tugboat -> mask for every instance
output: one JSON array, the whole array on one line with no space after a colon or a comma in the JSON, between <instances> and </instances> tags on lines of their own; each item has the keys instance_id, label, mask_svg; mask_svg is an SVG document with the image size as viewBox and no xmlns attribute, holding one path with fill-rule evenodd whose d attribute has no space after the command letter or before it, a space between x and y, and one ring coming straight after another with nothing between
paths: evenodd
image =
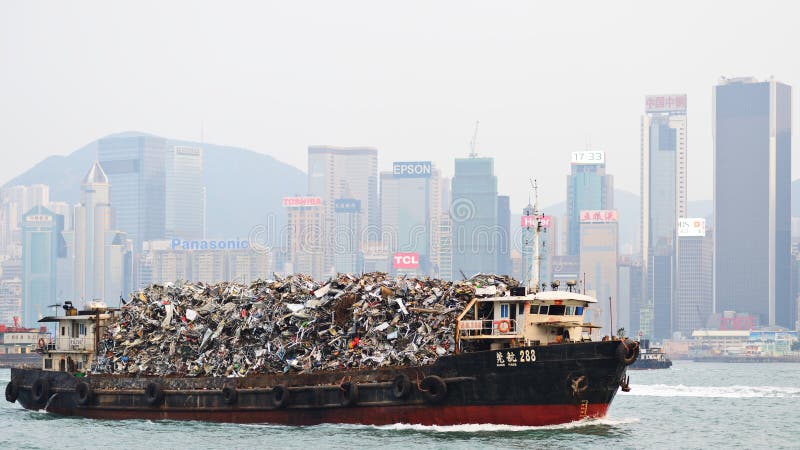
<instances>
[{"instance_id":1,"label":"tugboat","mask_svg":"<svg viewBox=\"0 0 800 450\"><path fill-rule=\"evenodd\" d=\"M429 425L502 424L525 426L551 425L604 416L618 390L630 390L626 370L639 356L638 341L609 337L594 340L598 326L584 321L597 299L574 291L574 282L565 290L539 290L538 254L534 254L535 275L526 287L513 288L509 295L471 299L458 317L456 329L456 353L439 357L433 364L299 373L269 373L238 378L91 374L89 370L111 318L120 312L95 303L82 312L70 306L63 316L46 317L39 322L57 324L56 338L41 345L42 363L41 369L13 369L5 393L7 401L18 402L27 409L42 410L62 415L105 419L194 420L241 423L270 423L292 425L339 423L378 425L397 423ZM538 250L543 218L536 208L534 248Z\"/></svg>"},{"instance_id":2,"label":"tugboat","mask_svg":"<svg viewBox=\"0 0 800 450\"><path fill-rule=\"evenodd\" d=\"M667 356L661 347L651 347L650 344L649 339L643 339L641 342L641 351L639 359L630 367L633 370L662 369L669 369L672 365L672 361Z\"/></svg>"}]
</instances>

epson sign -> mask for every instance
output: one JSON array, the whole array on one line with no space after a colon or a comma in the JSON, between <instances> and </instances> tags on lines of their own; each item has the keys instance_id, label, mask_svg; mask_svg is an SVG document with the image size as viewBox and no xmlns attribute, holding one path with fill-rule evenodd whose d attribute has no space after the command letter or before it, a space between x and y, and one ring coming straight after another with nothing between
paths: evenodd
<instances>
[{"instance_id":1,"label":"epson sign","mask_svg":"<svg viewBox=\"0 0 800 450\"><path fill-rule=\"evenodd\" d=\"M408 178L427 178L431 176L432 172L432 161L420 161L418 162L393 162L393 174L395 177Z\"/></svg>"}]
</instances>

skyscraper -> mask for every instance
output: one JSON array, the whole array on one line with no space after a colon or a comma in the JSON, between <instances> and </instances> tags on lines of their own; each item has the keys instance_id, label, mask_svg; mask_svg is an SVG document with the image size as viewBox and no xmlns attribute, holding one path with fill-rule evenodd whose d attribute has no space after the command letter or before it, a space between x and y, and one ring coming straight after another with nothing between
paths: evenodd
<instances>
[{"instance_id":1,"label":"skyscraper","mask_svg":"<svg viewBox=\"0 0 800 450\"><path fill-rule=\"evenodd\" d=\"M320 197L288 197L283 199L283 206L287 209L288 221L287 248L290 255L290 260L293 266L290 272L308 274L317 279L321 279L325 270L323 266L324 259L322 234L324 213L323 202Z\"/></svg>"},{"instance_id":2,"label":"skyscraper","mask_svg":"<svg viewBox=\"0 0 800 450\"><path fill-rule=\"evenodd\" d=\"M141 249L141 242L145 240L163 239L165 235L165 175L166 139L150 136L126 136L122 135L101 139L98 145L98 159L111 185L110 200L114 204L116 224L117 228L127 233L137 249Z\"/></svg>"},{"instance_id":3,"label":"skyscraper","mask_svg":"<svg viewBox=\"0 0 800 450\"><path fill-rule=\"evenodd\" d=\"M74 208L74 295L74 300L88 301L105 298L106 234L113 226L113 217L110 202L110 186L108 178L99 163L94 163L84 178L81 184L81 203Z\"/></svg>"},{"instance_id":4,"label":"skyscraper","mask_svg":"<svg viewBox=\"0 0 800 450\"><path fill-rule=\"evenodd\" d=\"M346 273L353 274L361 271L361 266L359 263L362 257L361 253L360 238L358 234L361 209L361 204L359 200L355 199L336 199L334 202L335 228L333 232L332 240L334 247L334 268L337 273Z\"/></svg>"},{"instance_id":5,"label":"skyscraper","mask_svg":"<svg viewBox=\"0 0 800 450\"><path fill-rule=\"evenodd\" d=\"M715 313L730 310L758 315L762 324L792 326L790 315L790 248L791 94L791 86L773 80L759 82L752 78L723 79L714 89L714 294Z\"/></svg>"},{"instance_id":6,"label":"skyscraper","mask_svg":"<svg viewBox=\"0 0 800 450\"><path fill-rule=\"evenodd\" d=\"M440 214L440 193L439 172L429 160L417 162L394 162L392 172L384 172L380 173L381 187L381 234L384 244L392 255L401 253L408 254L415 262L403 265L406 272L421 275L429 275L433 273L433 267L438 258L437 250L439 246L438 238ZM393 269L400 269L393 264Z\"/></svg>"},{"instance_id":7,"label":"skyscraper","mask_svg":"<svg viewBox=\"0 0 800 450\"><path fill-rule=\"evenodd\" d=\"M692 331L704 327L713 311L713 289L712 262L713 240L710 232L706 230L704 218L681 218L678 233L678 246L676 284L673 312L673 330L681 332L685 336L691 336Z\"/></svg>"},{"instance_id":8,"label":"skyscraper","mask_svg":"<svg viewBox=\"0 0 800 450\"><path fill-rule=\"evenodd\" d=\"M567 176L567 255L579 255L580 241L581 211L588 210L613 210L613 176L606 174L605 163L605 151L588 151L572 152L571 174Z\"/></svg>"},{"instance_id":9,"label":"skyscraper","mask_svg":"<svg viewBox=\"0 0 800 450\"><path fill-rule=\"evenodd\" d=\"M497 273L497 227L498 223L497 202L497 178L494 174L494 159L484 157L456 158L454 176L452 180L451 226L452 232L452 269L454 278L459 278L462 271L468 278L477 272L490 273Z\"/></svg>"},{"instance_id":10,"label":"skyscraper","mask_svg":"<svg viewBox=\"0 0 800 450\"><path fill-rule=\"evenodd\" d=\"M511 220L510 197L506 195L501 195L497 197L497 206L498 222L495 235L496 237L497 261L497 273L505 275L512 275L511 258Z\"/></svg>"},{"instance_id":11,"label":"skyscraper","mask_svg":"<svg viewBox=\"0 0 800 450\"><path fill-rule=\"evenodd\" d=\"M686 171L687 157L687 134L686 95L646 96L645 103L645 114L641 119L641 249L643 257L643 284L646 294L643 307L653 309L654 338L660 339L669 338L673 329L673 312L675 271L677 238L676 229L679 218L686 217L687 205Z\"/></svg>"},{"instance_id":12,"label":"skyscraper","mask_svg":"<svg viewBox=\"0 0 800 450\"><path fill-rule=\"evenodd\" d=\"M22 267L23 323L27 326L34 326L40 317L47 313L48 305L55 303L56 297L57 275L57 260L60 254L65 254L64 242L60 234L63 229L63 217L52 213L49 209L42 206L36 206L23 216L22 225Z\"/></svg>"},{"instance_id":13,"label":"skyscraper","mask_svg":"<svg viewBox=\"0 0 800 450\"><path fill-rule=\"evenodd\" d=\"M166 237L171 239L176 238L194 240L204 238L205 208L203 178L203 153L202 148L197 147L175 146L168 149L166 157L165 186L165 200L166 204L165 219L165 229Z\"/></svg>"},{"instance_id":14,"label":"skyscraper","mask_svg":"<svg viewBox=\"0 0 800 450\"><path fill-rule=\"evenodd\" d=\"M321 198L323 218L322 227L324 246L324 273L329 273L333 267L334 251L328 235L335 225L335 200L345 198L360 200L361 206L358 235L362 242L379 240L380 214L378 202L378 186L377 149L369 147L353 147L309 146L308 151L308 195Z\"/></svg>"},{"instance_id":15,"label":"skyscraper","mask_svg":"<svg viewBox=\"0 0 800 450\"><path fill-rule=\"evenodd\" d=\"M618 317L612 325L613 318L610 311L615 310L618 302L617 291L618 229L618 216L615 210L593 211L583 210L581 214L579 257L580 272L585 278L584 288L588 294L597 298L598 303L592 320L603 326L602 334L615 334L620 324Z\"/></svg>"}]
</instances>

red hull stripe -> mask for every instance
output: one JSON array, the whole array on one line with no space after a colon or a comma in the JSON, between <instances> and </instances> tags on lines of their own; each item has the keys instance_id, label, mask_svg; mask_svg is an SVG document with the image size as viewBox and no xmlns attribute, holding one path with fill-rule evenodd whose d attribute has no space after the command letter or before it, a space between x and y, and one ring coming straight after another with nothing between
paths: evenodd
<instances>
[{"instance_id":1,"label":"red hull stripe","mask_svg":"<svg viewBox=\"0 0 800 450\"><path fill-rule=\"evenodd\" d=\"M500 424L520 426L539 426L566 423L586 418L605 417L609 404L593 404L573 405L504 405L482 406L429 406L364 407L300 410L294 409L280 410L238 411L192 411L186 410L170 411L159 409L124 410L110 408L96 409L88 408L74 410L76 415L94 418L111 419L149 419L192 420L239 423L269 423L291 425L312 425L324 423L340 423L374 425L385 425L397 423L445 426L467 424Z\"/></svg>"}]
</instances>

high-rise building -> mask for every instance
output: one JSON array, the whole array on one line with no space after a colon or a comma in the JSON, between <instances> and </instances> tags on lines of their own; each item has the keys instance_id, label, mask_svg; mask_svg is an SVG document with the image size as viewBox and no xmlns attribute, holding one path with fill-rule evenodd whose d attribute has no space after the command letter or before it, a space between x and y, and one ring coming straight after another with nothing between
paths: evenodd
<instances>
[{"instance_id":1,"label":"high-rise building","mask_svg":"<svg viewBox=\"0 0 800 450\"><path fill-rule=\"evenodd\" d=\"M618 231L618 213L613 210L603 210L589 211L583 210L581 214L579 257L580 265L580 271L585 280L584 288L588 294L597 298L598 304L594 311L593 321L602 326L602 333L608 335L616 332L619 327L617 322L612 324L613 319L611 312L615 309L614 305L618 302L617 291Z\"/></svg>"},{"instance_id":2,"label":"high-rise building","mask_svg":"<svg viewBox=\"0 0 800 450\"><path fill-rule=\"evenodd\" d=\"M336 199L349 198L360 200L361 204L358 235L363 243L380 239L380 223L378 197L377 149L369 147L353 147L309 146L308 151L308 195L322 198L323 229L324 273L330 273L333 268L334 251L328 234L335 225L335 214L334 207Z\"/></svg>"},{"instance_id":3,"label":"high-rise building","mask_svg":"<svg viewBox=\"0 0 800 450\"><path fill-rule=\"evenodd\" d=\"M327 271L324 266L323 229L324 214L323 201L320 197L285 197L282 204L286 208L288 217L287 224L287 239L286 246L289 252L292 266L290 272L307 274L320 280Z\"/></svg>"},{"instance_id":4,"label":"high-rise building","mask_svg":"<svg viewBox=\"0 0 800 450\"><path fill-rule=\"evenodd\" d=\"M714 303L716 312L733 311L758 315L762 324L791 327L790 268L791 118L792 87L774 80L759 82L752 78L722 79L714 89Z\"/></svg>"},{"instance_id":5,"label":"high-rise building","mask_svg":"<svg viewBox=\"0 0 800 450\"><path fill-rule=\"evenodd\" d=\"M619 321L618 327L624 328L627 336L638 338L638 334L640 330L640 314L643 278L641 261L638 256L630 255L621 255L618 260L618 300L615 304L616 308L614 311L615 322Z\"/></svg>"},{"instance_id":6,"label":"high-rise building","mask_svg":"<svg viewBox=\"0 0 800 450\"><path fill-rule=\"evenodd\" d=\"M681 333L685 336L691 336L692 331L703 328L713 311L713 284L712 264L713 239L710 231L706 230L704 218L681 218L678 230L678 245L676 287L673 311L673 330Z\"/></svg>"},{"instance_id":7,"label":"high-rise building","mask_svg":"<svg viewBox=\"0 0 800 450\"><path fill-rule=\"evenodd\" d=\"M434 276L444 280L453 280L453 271L452 224L449 212L443 212L440 215L438 240L439 238L437 267L434 268Z\"/></svg>"},{"instance_id":8,"label":"high-rise building","mask_svg":"<svg viewBox=\"0 0 800 450\"><path fill-rule=\"evenodd\" d=\"M429 160L418 162L394 162L392 172L384 172L380 173L381 187L381 235L383 243L393 258L392 271L420 275L431 275L438 258L437 252L439 247L438 237L440 214L440 191L439 172ZM397 255L401 258L407 258L408 262L395 264L393 257Z\"/></svg>"},{"instance_id":9,"label":"high-rise building","mask_svg":"<svg viewBox=\"0 0 800 450\"><path fill-rule=\"evenodd\" d=\"M494 174L494 159L485 157L456 158L451 194L452 198L450 212L452 235L452 269L454 278L460 278L461 273L468 277L480 272L497 273L497 227L498 223L497 200L497 178Z\"/></svg>"},{"instance_id":10,"label":"high-rise building","mask_svg":"<svg viewBox=\"0 0 800 450\"><path fill-rule=\"evenodd\" d=\"M165 229L166 237L170 239L176 238L192 240L201 239L205 237L205 205L203 179L203 149L198 147L174 146L167 150L165 177L165 200L166 204L165 219Z\"/></svg>"},{"instance_id":11,"label":"high-rise building","mask_svg":"<svg viewBox=\"0 0 800 450\"><path fill-rule=\"evenodd\" d=\"M18 278L4 279L0 280L0 324L14 324L14 317L22 317L22 281Z\"/></svg>"},{"instance_id":12,"label":"high-rise building","mask_svg":"<svg viewBox=\"0 0 800 450\"><path fill-rule=\"evenodd\" d=\"M643 284L646 288L645 307L653 310L654 338L659 339L669 338L673 329L673 306L674 300L677 241L676 229L679 218L686 216L687 208L687 132L686 95L669 95L647 96L645 102L645 113L641 119L641 249L643 257Z\"/></svg>"},{"instance_id":13,"label":"high-rise building","mask_svg":"<svg viewBox=\"0 0 800 450\"><path fill-rule=\"evenodd\" d=\"M111 185L110 198L115 210L116 228L126 232L137 250L141 248L141 242L148 240L163 239L165 235L165 178L166 139L150 136L114 136L99 140L98 146L98 159Z\"/></svg>"},{"instance_id":14,"label":"high-rise building","mask_svg":"<svg viewBox=\"0 0 800 450\"><path fill-rule=\"evenodd\" d=\"M501 195L497 197L497 207L498 221L495 234L496 238L497 260L497 274L512 275L511 258L511 244L512 240L511 231L511 220L510 197L506 195Z\"/></svg>"},{"instance_id":15,"label":"high-rise building","mask_svg":"<svg viewBox=\"0 0 800 450\"><path fill-rule=\"evenodd\" d=\"M613 200L613 176L606 174L605 159L605 152L601 151L586 151L572 153L571 172L567 177L567 255L579 255L580 241L581 211L588 210L610 210L614 209Z\"/></svg>"},{"instance_id":16,"label":"high-rise building","mask_svg":"<svg viewBox=\"0 0 800 450\"><path fill-rule=\"evenodd\" d=\"M361 209L361 202L357 199L335 199L334 204L335 227L332 233L332 240L334 247L334 268L337 273L344 273L353 274L361 271L361 264L358 263L361 259L361 245L360 238L358 234Z\"/></svg>"},{"instance_id":17,"label":"high-rise building","mask_svg":"<svg viewBox=\"0 0 800 450\"><path fill-rule=\"evenodd\" d=\"M21 224L23 215L34 207L39 206L49 207L49 185L36 184L38 185L24 186L20 185L3 188L0 194L0 255L19 258L21 249Z\"/></svg>"},{"instance_id":18,"label":"high-rise building","mask_svg":"<svg viewBox=\"0 0 800 450\"><path fill-rule=\"evenodd\" d=\"M110 186L109 181L100 164L96 162L87 173L81 184L81 203L74 208L74 295L73 300L88 301L105 298L106 235L113 227L113 215L110 203Z\"/></svg>"},{"instance_id":19,"label":"high-rise building","mask_svg":"<svg viewBox=\"0 0 800 450\"><path fill-rule=\"evenodd\" d=\"M112 304L113 300L127 296L133 289L134 284L133 275L133 243L123 231L110 231L105 233L104 258L104 294L103 299Z\"/></svg>"},{"instance_id":20,"label":"high-rise building","mask_svg":"<svg viewBox=\"0 0 800 450\"><path fill-rule=\"evenodd\" d=\"M57 258L65 254L65 247L61 233L63 229L63 217L52 213L49 209L42 206L36 206L22 216L22 267L23 323L27 326L34 326L40 317L47 313L47 307L56 302L57 272Z\"/></svg>"}]
</instances>

